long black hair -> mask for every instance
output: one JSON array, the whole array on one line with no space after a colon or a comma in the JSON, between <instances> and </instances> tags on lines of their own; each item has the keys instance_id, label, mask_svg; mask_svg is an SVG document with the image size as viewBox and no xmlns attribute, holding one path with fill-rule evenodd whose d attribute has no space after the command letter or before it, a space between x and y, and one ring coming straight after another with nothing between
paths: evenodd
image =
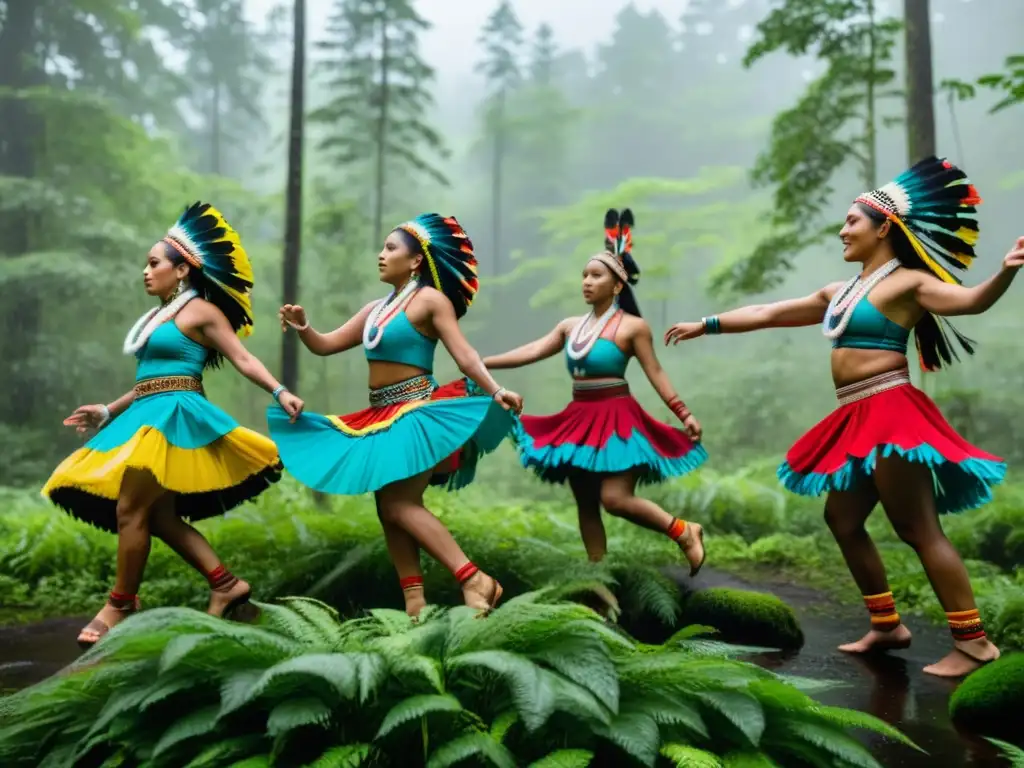
<instances>
[{"instance_id":1,"label":"long black hair","mask_svg":"<svg viewBox=\"0 0 1024 768\"><path fill-rule=\"evenodd\" d=\"M232 318L229 313L237 313L238 305L227 297L225 293L203 275L202 270L195 268L187 262L179 251L168 243L161 241L166 256L174 267L184 264L188 267L188 274L187 278L189 286L195 290L200 298L207 300L219 309L228 319L230 324ZM223 354L215 348L207 347L207 356L204 362L204 368L219 368L223 362Z\"/></svg>"},{"instance_id":2,"label":"long black hair","mask_svg":"<svg viewBox=\"0 0 1024 768\"><path fill-rule=\"evenodd\" d=\"M967 354L973 355L975 350L975 342L958 331L947 319L926 311L913 329L922 368L929 371L936 371L959 360L959 355L945 332L946 327ZM916 252L903 231L899 226L891 225L886 238L901 266L931 272ZM857 203L857 207L878 228L887 220L886 216L865 203Z\"/></svg>"}]
</instances>

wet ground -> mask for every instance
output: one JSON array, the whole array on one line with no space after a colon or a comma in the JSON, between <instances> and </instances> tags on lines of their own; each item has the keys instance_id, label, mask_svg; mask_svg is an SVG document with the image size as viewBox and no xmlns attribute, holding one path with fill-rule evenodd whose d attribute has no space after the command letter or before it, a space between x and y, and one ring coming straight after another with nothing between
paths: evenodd
<instances>
[{"instance_id":1,"label":"wet ground","mask_svg":"<svg viewBox=\"0 0 1024 768\"><path fill-rule=\"evenodd\" d=\"M945 630L921 620L907 621L915 635L912 649L870 660L836 652L836 645L859 637L865 629L864 616L847 606L838 608L818 591L786 585L753 584L707 569L696 580L695 587L728 586L774 593L793 606L799 615L806 637L806 645L796 654L769 653L752 660L776 671L804 677L844 681L848 686L816 695L822 702L868 712L900 728L929 754L922 754L881 737L865 736L865 741L885 768L1004 768L1008 765L989 744L976 736L956 731L947 715L948 698L958 683L922 674L921 668L947 654L951 643ZM21 627L0 627L0 693L22 688L50 676L75 658L79 652L74 638L90 617L77 617L51 620Z\"/></svg>"},{"instance_id":2,"label":"wet ground","mask_svg":"<svg viewBox=\"0 0 1024 768\"><path fill-rule=\"evenodd\" d=\"M867 617L852 606L837 606L819 591L789 585L752 584L718 572L702 572L694 585L697 589L715 586L735 587L776 594L796 610L805 634L806 644L798 653L770 653L750 660L773 670L802 677L843 681L848 686L814 695L823 703L855 709L872 714L898 728L929 754L922 754L878 735L863 736L863 740L885 768L1005 768L1009 765L989 743L973 734L958 732L948 718L948 699L958 682L924 674L920 669L948 654L952 644L947 631L920 618L904 617L914 636L911 649L870 658L837 652L836 645L860 638L866 630Z\"/></svg>"}]
</instances>

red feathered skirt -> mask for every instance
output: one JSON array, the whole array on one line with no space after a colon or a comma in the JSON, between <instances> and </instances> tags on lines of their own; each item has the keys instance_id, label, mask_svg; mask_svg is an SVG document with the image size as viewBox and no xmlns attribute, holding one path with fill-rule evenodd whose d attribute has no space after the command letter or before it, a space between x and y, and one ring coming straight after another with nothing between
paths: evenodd
<instances>
[{"instance_id":1,"label":"red feathered skirt","mask_svg":"<svg viewBox=\"0 0 1024 768\"><path fill-rule=\"evenodd\" d=\"M657 483L669 477L684 475L707 461L707 454L703 446L693 443L684 432L660 422L650 416L630 394L628 384L624 381L608 385L578 381L574 383L573 399L562 412L546 416L522 416L514 435L523 465L548 482L563 483L574 470L601 474L638 473L640 483Z\"/></svg>"},{"instance_id":2,"label":"red feathered skirt","mask_svg":"<svg viewBox=\"0 0 1024 768\"><path fill-rule=\"evenodd\" d=\"M1004 479L1007 469L1004 461L969 444L948 424L932 400L910 383L909 371L904 369L879 375L838 390L839 407L793 444L777 472L779 479L788 490L801 495L814 496L829 492L851 490L861 480L873 474L877 458L898 455L909 461L923 463L932 470L938 513L955 513L983 505L992 499L992 488Z\"/></svg>"}]
</instances>

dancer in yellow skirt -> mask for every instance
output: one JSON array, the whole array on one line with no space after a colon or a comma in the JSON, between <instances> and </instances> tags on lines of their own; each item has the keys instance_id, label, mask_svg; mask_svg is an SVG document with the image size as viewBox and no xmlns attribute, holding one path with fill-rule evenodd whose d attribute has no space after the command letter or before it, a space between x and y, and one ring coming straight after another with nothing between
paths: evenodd
<instances>
[{"instance_id":1,"label":"dancer in yellow skirt","mask_svg":"<svg viewBox=\"0 0 1024 768\"><path fill-rule=\"evenodd\" d=\"M138 594L153 535L157 536L209 580L211 591L208 613L222 616L250 598L250 585L227 570L204 537L187 522L216 516L259 494L280 477L281 463L272 441L241 426L204 397L202 372L227 358L242 375L272 394L292 419L302 411L303 402L280 385L238 339L252 333L252 267L237 235L217 210L204 202L190 206L162 240L149 251L143 275L146 293L159 298L162 304L143 315L126 336L124 352L137 358L136 382L132 390L111 403L80 406L64 423L82 433L99 430L86 444L58 465L42 493L76 518L119 535L115 583L107 603L78 636L80 646L91 646L127 615L140 609Z\"/></svg>"}]
</instances>

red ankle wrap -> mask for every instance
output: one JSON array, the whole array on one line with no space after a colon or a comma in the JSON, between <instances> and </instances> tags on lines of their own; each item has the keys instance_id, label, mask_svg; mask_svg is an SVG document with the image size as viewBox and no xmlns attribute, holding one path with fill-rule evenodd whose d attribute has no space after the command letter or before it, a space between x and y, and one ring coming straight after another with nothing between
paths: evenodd
<instances>
[{"instance_id":1,"label":"red ankle wrap","mask_svg":"<svg viewBox=\"0 0 1024 768\"><path fill-rule=\"evenodd\" d=\"M675 517L669 526L666 532L669 538L670 538L674 541L679 542L685 534L687 526L686 521L676 518Z\"/></svg>"},{"instance_id":2,"label":"red ankle wrap","mask_svg":"<svg viewBox=\"0 0 1024 768\"><path fill-rule=\"evenodd\" d=\"M231 587L237 582L237 578L227 569L223 565L219 565L215 568L206 574L207 579L209 584L212 589L226 589Z\"/></svg>"},{"instance_id":3,"label":"red ankle wrap","mask_svg":"<svg viewBox=\"0 0 1024 768\"><path fill-rule=\"evenodd\" d=\"M955 641L967 641L987 637L977 608L965 611L950 612L946 614L951 633Z\"/></svg>"},{"instance_id":4,"label":"red ankle wrap","mask_svg":"<svg viewBox=\"0 0 1024 768\"><path fill-rule=\"evenodd\" d=\"M479 568L471 562L468 562L455 572L455 577L461 585L467 581L479 571Z\"/></svg>"},{"instance_id":5,"label":"red ankle wrap","mask_svg":"<svg viewBox=\"0 0 1024 768\"><path fill-rule=\"evenodd\" d=\"M862 596L869 612L872 628L881 631L891 631L900 625L901 621L900 616L896 610L893 593L890 591L882 594Z\"/></svg>"},{"instance_id":6,"label":"red ankle wrap","mask_svg":"<svg viewBox=\"0 0 1024 768\"><path fill-rule=\"evenodd\" d=\"M400 585L403 591L407 591L423 587L423 578L420 576L412 576L408 577L400 578Z\"/></svg>"},{"instance_id":7,"label":"red ankle wrap","mask_svg":"<svg viewBox=\"0 0 1024 768\"><path fill-rule=\"evenodd\" d=\"M122 611L130 609L135 609L138 601L138 595L118 593L111 591L109 594L108 603L114 608Z\"/></svg>"}]
</instances>

